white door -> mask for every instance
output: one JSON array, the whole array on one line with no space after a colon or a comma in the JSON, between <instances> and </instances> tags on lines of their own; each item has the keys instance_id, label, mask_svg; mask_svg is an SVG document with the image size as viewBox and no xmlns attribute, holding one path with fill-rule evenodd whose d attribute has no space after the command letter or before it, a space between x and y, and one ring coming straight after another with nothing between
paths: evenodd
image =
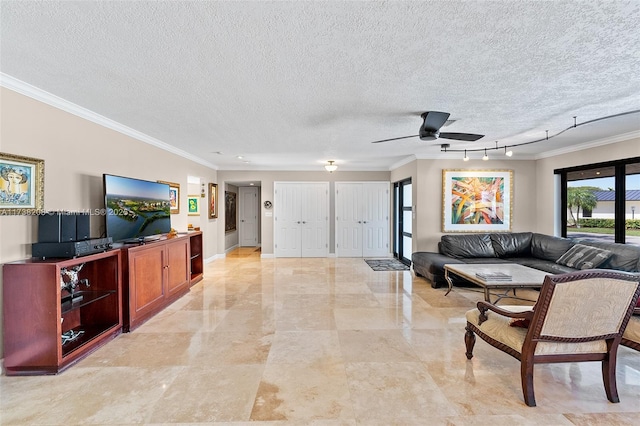
<instances>
[{"instance_id":1,"label":"white door","mask_svg":"<svg viewBox=\"0 0 640 426\"><path fill-rule=\"evenodd\" d=\"M329 207L328 196L329 186L328 182L301 184L301 216L302 221L301 242L301 257L326 257L328 254L328 225Z\"/></svg>"},{"instance_id":2,"label":"white door","mask_svg":"<svg viewBox=\"0 0 640 426\"><path fill-rule=\"evenodd\" d=\"M274 253L276 257L301 257L301 231L300 190L299 185L294 183L277 183L273 185L275 189L274 204L274 212L275 248Z\"/></svg>"},{"instance_id":3,"label":"white door","mask_svg":"<svg viewBox=\"0 0 640 426\"><path fill-rule=\"evenodd\" d=\"M328 225L329 205L328 192L329 186L328 182L311 183L295 182L275 182L274 187L275 192L274 201L274 240L275 248L274 252L276 257L326 257L328 253Z\"/></svg>"},{"instance_id":4,"label":"white door","mask_svg":"<svg viewBox=\"0 0 640 426\"><path fill-rule=\"evenodd\" d=\"M360 207L362 203L362 193L360 184L335 182L335 194L336 250L336 256L341 257L362 257L363 253L362 219L360 216Z\"/></svg>"},{"instance_id":5,"label":"white door","mask_svg":"<svg viewBox=\"0 0 640 426\"><path fill-rule=\"evenodd\" d=\"M336 182L335 206L336 210L336 256L341 257L385 257L389 255L389 182Z\"/></svg>"},{"instance_id":6,"label":"white door","mask_svg":"<svg viewBox=\"0 0 640 426\"><path fill-rule=\"evenodd\" d=\"M378 182L374 183L363 183L362 188L363 195L362 210L363 234L363 257L383 257L389 255L390 251L389 246L389 210L390 204L389 183L383 182Z\"/></svg>"},{"instance_id":7,"label":"white door","mask_svg":"<svg viewBox=\"0 0 640 426\"><path fill-rule=\"evenodd\" d=\"M258 188L254 187L240 187L239 192L240 198L238 208L239 206L239 246L257 246L258 240Z\"/></svg>"}]
</instances>

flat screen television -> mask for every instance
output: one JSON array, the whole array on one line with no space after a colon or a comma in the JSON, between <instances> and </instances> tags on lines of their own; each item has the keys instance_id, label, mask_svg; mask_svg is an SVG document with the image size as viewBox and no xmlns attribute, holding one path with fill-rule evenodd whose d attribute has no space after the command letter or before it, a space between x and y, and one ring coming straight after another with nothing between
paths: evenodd
<instances>
[{"instance_id":1,"label":"flat screen television","mask_svg":"<svg viewBox=\"0 0 640 426\"><path fill-rule=\"evenodd\" d=\"M164 234L169 233L171 229L170 210L170 190L168 184L126 177L104 174L103 177L105 198L106 220L106 236L112 238L113 242L131 243L148 241L158 239Z\"/></svg>"}]
</instances>

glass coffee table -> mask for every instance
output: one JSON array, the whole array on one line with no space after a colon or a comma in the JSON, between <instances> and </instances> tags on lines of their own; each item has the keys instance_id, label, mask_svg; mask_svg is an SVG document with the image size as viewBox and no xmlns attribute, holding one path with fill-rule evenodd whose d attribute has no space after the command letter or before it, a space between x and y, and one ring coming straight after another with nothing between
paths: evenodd
<instances>
[{"instance_id":1,"label":"glass coffee table","mask_svg":"<svg viewBox=\"0 0 640 426\"><path fill-rule=\"evenodd\" d=\"M485 301L492 303L496 303L504 297L520 299L515 296L515 289L520 288L540 288L546 275L550 275L549 273L517 264L504 263L502 264L444 264L445 278L448 284L448 289L445 296L452 290L453 284L451 275L455 275L463 278L483 288ZM511 276L511 280L485 278L485 280L477 275L486 275L490 276L497 273ZM493 302L490 301L491 290L503 290L503 293L495 295L498 298ZM514 296L507 295L513 289Z\"/></svg>"}]
</instances>

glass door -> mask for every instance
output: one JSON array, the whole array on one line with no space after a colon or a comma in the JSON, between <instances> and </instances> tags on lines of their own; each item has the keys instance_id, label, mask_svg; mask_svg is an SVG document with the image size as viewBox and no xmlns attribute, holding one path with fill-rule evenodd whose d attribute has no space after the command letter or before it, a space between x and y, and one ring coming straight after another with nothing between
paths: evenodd
<instances>
[{"instance_id":1,"label":"glass door","mask_svg":"<svg viewBox=\"0 0 640 426\"><path fill-rule=\"evenodd\" d=\"M412 221L413 217L412 206L412 186L411 179L408 179L394 183L394 256L402 262L408 265L411 263L412 247Z\"/></svg>"}]
</instances>

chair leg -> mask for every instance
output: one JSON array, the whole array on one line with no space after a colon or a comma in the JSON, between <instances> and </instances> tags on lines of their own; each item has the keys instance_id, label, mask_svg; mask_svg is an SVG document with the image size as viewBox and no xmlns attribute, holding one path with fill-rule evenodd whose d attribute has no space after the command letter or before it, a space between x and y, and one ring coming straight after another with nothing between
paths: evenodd
<instances>
[{"instance_id":1,"label":"chair leg","mask_svg":"<svg viewBox=\"0 0 640 426\"><path fill-rule=\"evenodd\" d=\"M521 376L522 388L525 402L527 406L531 407L535 407L536 405L534 390L533 377L533 366L534 368L533 360L523 354L521 362Z\"/></svg>"},{"instance_id":2,"label":"chair leg","mask_svg":"<svg viewBox=\"0 0 640 426\"><path fill-rule=\"evenodd\" d=\"M473 355L473 349L476 341L476 337L474 333L469 326L468 324L466 328L465 338L466 352L467 359L472 359Z\"/></svg>"},{"instance_id":3,"label":"chair leg","mask_svg":"<svg viewBox=\"0 0 640 426\"><path fill-rule=\"evenodd\" d=\"M606 395L609 401L613 403L619 403L619 398L617 390L616 373L616 360L617 356L613 353L609 352L606 359L602 361L602 372L604 384Z\"/></svg>"}]
</instances>

